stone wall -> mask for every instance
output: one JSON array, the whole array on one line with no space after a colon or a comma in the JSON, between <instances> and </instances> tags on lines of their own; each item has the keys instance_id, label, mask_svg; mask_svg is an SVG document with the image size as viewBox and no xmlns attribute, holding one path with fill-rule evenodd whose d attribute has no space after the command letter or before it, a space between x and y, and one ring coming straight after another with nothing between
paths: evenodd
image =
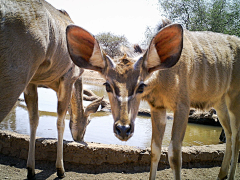
<instances>
[{"instance_id":1,"label":"stone wall","mask_svg":"<svg viewBox=\"0 0 240 180\"><path fill-rule=\"evenodd\" d=\"M150 163L150 148L140 149L134 147L118 145L109 145L97 143L85 143L81 144L76 142L64 141L64 159L65 167L74 165L80 168L84 172L96 173L113 171L118 172L134 172L149 171ZM225 144L221 144L219 145L197 146L187 147L183 147L183 167L205 167L217 165L220 165L224 154ZM23 159L27 159L29 139L29 135L23 135L8 131L0 131L0 153L6 155ZM36 160L43 162L55 162L56 158L56 152L57 140L53 139L37 138L36 143ZM163 148L160 162L159 163L159 170L169 166L167 158L167 148Z\"/></svg>"}]
</instances>

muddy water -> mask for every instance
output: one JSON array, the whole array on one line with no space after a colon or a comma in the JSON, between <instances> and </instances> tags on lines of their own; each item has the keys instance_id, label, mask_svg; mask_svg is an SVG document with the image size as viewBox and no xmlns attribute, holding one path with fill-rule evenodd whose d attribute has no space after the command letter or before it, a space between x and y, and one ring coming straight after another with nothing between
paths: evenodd
<instances>
[{"instance_id":1,"label":"muddy water","mask_svg":"<svg viewBox=\"0 0 240 180\"><path fill-rule=\"evenodd\" d=\"M129 141L125 142L120 141L114 136L113 131L113 122L111 113L107 112L98 112L91 115L91 122L88 126L85 136L85 141L90 142L95 142L109 144L114 144L127 145L134 146L142 148L149 147L151 140L151 121L149 117L138 116L135 122L135 132L133 136ZM39 125L37 131L37 136L47 138L57 138L56 117L56 108L57 100L55 92L49 89L40 88L38 89L39 97L39 111L40 116ZM183 144L183 146L201 145L218 144L219 142L219 136L221 132L221 128L219 127L208 126L192 124L188 124L188 125ZM29 134L29 129L28 115L25 103L19 101L8 116L0 125L0 129L5 130L10 130L18 133L25 134ZM171 118L167 123L163 142L163 146L168 146L170 140L171 134L171 129L173 121ZM83 87L90 89L100 96L107 98L104 88L101 86L86 85ZM66 126L64 135L64 139L67 140L72 141L72 139L68 124L69 124L69 117L67 116L66 122ZM147 103L142 103L141 106L147 109ZM88 102L84 102L84 106L88 104Z\"/></svg>"}]
</instances>

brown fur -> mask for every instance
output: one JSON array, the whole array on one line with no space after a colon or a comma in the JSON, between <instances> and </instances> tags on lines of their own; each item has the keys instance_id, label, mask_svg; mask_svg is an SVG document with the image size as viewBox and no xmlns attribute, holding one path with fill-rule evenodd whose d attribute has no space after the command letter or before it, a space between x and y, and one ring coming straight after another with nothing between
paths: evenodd
<instances>
[{"instance_id":1,"label":"brown fur","mask_svg":"<svg viewBox=\"0 0 240 180\"><path fill-rule=\"evenodd\" d=\"M116 71L120 73L118 74L124 75L122 74L127 74L127 73L131 68L132 70L132 67L133 63L129 60L125 58L127 57L124 57L120 59L119 62L116 67Z\"/></svg>"},{"instance_id":2,"label":"brown fur","mask_svg":"<svg viewBox=\"0 0 240 180\"><path fill-rule=\"evenodd\" d=\"M65 117L70 102L70 127L73 138L78 141L82 141L88 122L88 118L89 114L97 110L100 102L95 102L95 106L92 105L85 110L83 109L82 100L82 84L81 75L83 70L73 64L67 51L65 32L67 25L73 23L68 14L64 11L59 11L43 0L28 0L24 1L8 0L0 0L1 7L0 12L1 17L0 32L0 123L10 111L23 91L29 114L31 135L30 136L29 154L27 163L28 171L28 178L34 178L35 172L35 141L36 131L38 124L39 117L38 112L38 103L37 86L44 85L56 91L58 99L58 105L57 109L58 117L57 123L58 135L57 158L56 166L58 171L58 177L64 176L63 159L63 135L65 124Z\"/></svg>"},{"instance_id":3,"label":"brown fur","mask_svg":"<svg viewBox=\"0 0 240 180\"><path fill-rule=\"evenodd\" d=\"M218 177L220 179L224 179L228 174L229 166L231 160L231 165L229 179L233 179L234 177L239 150L240 118L240 75L239 71L240 65L240 38L233 36L210 32L191 32L176 24L172 24L159 31L152 41L146 53L135 63L131 67L122 63L114 64L112 60L103 56L98 57L106 67L99 71L105 78L107 83L107 88L111 87L113 89L108 93L114 120L114 134L121 140L126 141L131 137L134 131L134 121L136 117L139 105L141 99L145 100L150 104L152 125L151 162L150 179L155 179L155 177L161 153L161 146L166 124L166 109L171 109L174 113L174 120L172 130L172 135L168 155L169 162L174 174L174 179L181 179L181 147L187 125L190 106L196 107L201 109L208 108L213 106L217 111L218 116L226 134L226 151ZM122 69L127 69L124 76L122 76ZM72 46L69 42L67 47L71 48ZM121 72L117 69L121 65ZM75 56L70 53L72 59ZM92 67L91 63L88 67Z\"/></svg>"}]
</instances>

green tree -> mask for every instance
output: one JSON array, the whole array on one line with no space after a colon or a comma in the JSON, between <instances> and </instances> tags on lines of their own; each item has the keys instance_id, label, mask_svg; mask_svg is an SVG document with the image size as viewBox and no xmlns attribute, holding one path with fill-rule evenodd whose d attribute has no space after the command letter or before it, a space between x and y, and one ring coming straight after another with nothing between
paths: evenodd
<instances>
[{"instance_id":1,"label":"green tree","mask_svg":"<svg viewBox=\"0 0 240 180\"><path fill-rule=\"evenodd\" d=\"M122 56L123 54L120 50L121 46L129 47L129 43L127 39L124 35L115 35L109 32L103 32L105 33L101 33L97 35L96 34L96 38L99 42L104 51L110 56L114 58L116 56Z\"/></svg>"},{"instance_id":2,"label":"green tree","mask_svg":"<svg viewBox=\"0 0 240 180\"><path fill-rule=\"evenodd\" d=\"M213 0L212 7L213 7L210 12L211 12L210 24L211 28L210 30L216 32L221 32L223 33L236 35L240 37L240 0L215 0L214 2Z\"/></svg>"},{"instance_id":3,"label":"green tree","mask_svg":"<svg viewBox=\"0 0 240 180\"><path fill-rule=\"evenodd\" d=\"M163 15L175 22L183 24L187 29L195 31L203 31L207 30L208 31L219 32L234 35L240 36L240 0L194 0L196 1L188 0L159 0L160 7L163 11Z\"/></svg>"}]
</instances>

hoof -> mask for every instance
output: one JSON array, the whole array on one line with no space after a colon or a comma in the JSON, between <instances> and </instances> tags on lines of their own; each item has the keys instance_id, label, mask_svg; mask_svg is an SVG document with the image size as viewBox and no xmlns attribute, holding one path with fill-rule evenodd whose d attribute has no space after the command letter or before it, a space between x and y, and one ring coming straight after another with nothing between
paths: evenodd
<instances>
[{"instance_id":1,"label":"hoof","mask_svg":"<svg viewBox=\"0 0 240 180\"><path fill-rule=\"evenodd\" d=\"M227 174L225 177L221 178L218 177L217 180L224 180L228 178Z\"/></svg>"},{"instance_id":2,"label":"hoof","mask_svg":"<svg viewBox=\"0 0 240 180\"><path fill-rule=\"evenodd\" d=\"M35 173L35 171L31 168L28 167L27 170L28 170L27 179L30 180L36 180Z\"/></svg>"},{"instance_id":3,"label":"hoof","mask_svg":"<svg viewBox=\"0 0 240 180\"><path fill-rule=\"evenodd\" d=\"M64 171L65 170L60 169L62 168L57 168L57 174L58 178L64 178L66 175Z\"/></svg>"}]
</instances>

